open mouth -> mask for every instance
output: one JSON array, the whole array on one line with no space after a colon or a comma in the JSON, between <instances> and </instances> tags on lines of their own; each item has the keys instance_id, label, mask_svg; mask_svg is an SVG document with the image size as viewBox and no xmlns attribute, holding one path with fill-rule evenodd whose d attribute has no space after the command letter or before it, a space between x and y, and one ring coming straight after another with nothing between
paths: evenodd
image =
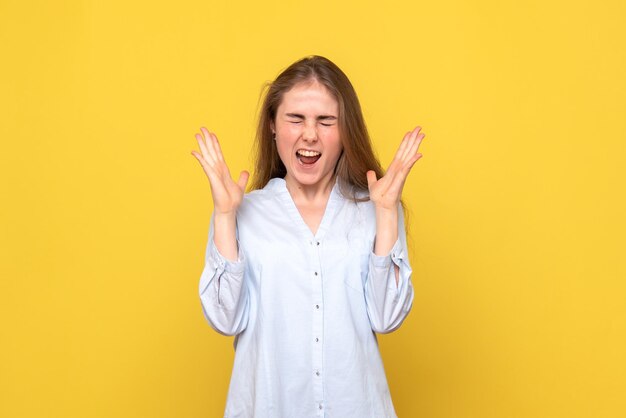
<instances>
[{"instance_id":1,"label":"open mouth","mask_svg":"<svg viewBox=\"0 0 626 418\"><path fill-rule=\"evenodd\" d=\"M303 150L299 150L296 152L296 156L300 163L304 165L311 165L318 161L321 156L321 153L317 151Z\"/></svg>"}]
</instances>

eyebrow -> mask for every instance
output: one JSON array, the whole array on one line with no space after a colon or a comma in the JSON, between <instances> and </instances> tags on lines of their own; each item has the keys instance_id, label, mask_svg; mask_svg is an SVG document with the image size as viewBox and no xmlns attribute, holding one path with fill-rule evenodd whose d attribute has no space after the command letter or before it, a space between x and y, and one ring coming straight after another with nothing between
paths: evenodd
<instances>
[{"instance_id":1,"label":"eyebrow","mask_svg":"<svg viewBox=\"0 0 626 418\"><path fill-rule=\"evenodd\" d=\"M335 120L338 118L337 117L330 115L321 115L317 117L317 120ZM286 113L285 115L288 117L292 117L296 118L305 119L304 115L293 113Z\"/></svg>"}]
</instances>

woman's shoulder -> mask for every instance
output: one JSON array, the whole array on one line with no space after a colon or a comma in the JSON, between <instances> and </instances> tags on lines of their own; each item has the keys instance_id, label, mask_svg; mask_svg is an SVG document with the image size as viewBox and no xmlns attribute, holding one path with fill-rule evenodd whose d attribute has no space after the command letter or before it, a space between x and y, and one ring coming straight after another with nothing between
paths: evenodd
<instances>
[{"instance_id":1,"label":"woman's shoulder","mask_svg":"<svg viewBox=\"0 0 626 418\"><path fill-rule=\"evenodd\" d=\"M340 189L341 198L357 211L365 216L374 216L376 208L374 203L369 197L369 190L347 185ZM403 210L400 202L398 205L398 210Z\"/></svg>"},{"instance_id":2,"label":"woman's shoulder","mask_svg":"<svg viewBox=\"0 0 626 418\"><path fill-rule=\"evenodd\" d=\"M365 189L361 189L354 185L350 185L346 183L342 183L339 187L339 193L342 199L355 205L359 207L370 206L371 202L369 198L369 191Z\"/></svg>"},{"instance_id":3,"label":"woman's shoulder","mask_svg":"<svg viewBox=\"0 0 626 418\"><path fill-rule=\"evenodd\" d=\"M244 199L242 204L252 205L267 202L268 200L272 200L281 192L281 188L284 188L284 185L280 182L284 183L284 179L280 178L272 178L263 188L259 189L252 190L244 194Z\"/></svg>"}]
</instances>

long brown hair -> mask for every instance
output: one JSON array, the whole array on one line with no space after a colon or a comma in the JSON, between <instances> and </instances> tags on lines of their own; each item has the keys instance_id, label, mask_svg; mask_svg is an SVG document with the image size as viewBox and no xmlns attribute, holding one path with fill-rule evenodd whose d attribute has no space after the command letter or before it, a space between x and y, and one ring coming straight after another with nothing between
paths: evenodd
<instances>
[{"instance_id":1,"label":"long brown hair","mask_svg":"<svg viewBox=\"0 0 626 418\"><path fill-rule=\"evenodd\" d=\"M272 178L283 177L287 174L286 169L279 156L270 123L275 121L276 113L284 94L299 83L316 80L327 88L329 92L338 101L338 126L343 148L335 169L341 192L346 196L359 201L368 200L368 197L359 199L354 195L357 190L368 192L366 172L373 169L379 179L384 173L382 168L374 153L356 92L348 78L340 68L328 59L321 56L313 55L298 60L279 74L276 80L265 86L266 91L260 111L256 135L255 152L256 161L254 178L251 186L252 190L263 188Z\"/></svg>"}]
</instances>

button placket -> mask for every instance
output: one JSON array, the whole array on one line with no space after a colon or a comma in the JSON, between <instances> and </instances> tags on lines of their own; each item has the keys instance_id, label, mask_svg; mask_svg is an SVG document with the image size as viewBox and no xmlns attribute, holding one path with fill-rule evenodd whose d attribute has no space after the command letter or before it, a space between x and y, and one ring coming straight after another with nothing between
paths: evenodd
<instances>
[{"instance_id":1,"label":"button placket","mask_svg":"<svg viewBox=\"0 0 626 418\"><path fill-rule=\"evenodd\" d=\"M311 307L312 313L312 365L314 398L317 403L321 414L323 414L322 409L324 399L323 394L323 381L322 376L323 366L322 362L323 358L323 346L322 342L323 332L323 281L321 261L321 251L323 247L318 239L311 241L311 255L313 275L311 288L313 292L312 298L313 306Z\"/></svg>"}]
</instances>

